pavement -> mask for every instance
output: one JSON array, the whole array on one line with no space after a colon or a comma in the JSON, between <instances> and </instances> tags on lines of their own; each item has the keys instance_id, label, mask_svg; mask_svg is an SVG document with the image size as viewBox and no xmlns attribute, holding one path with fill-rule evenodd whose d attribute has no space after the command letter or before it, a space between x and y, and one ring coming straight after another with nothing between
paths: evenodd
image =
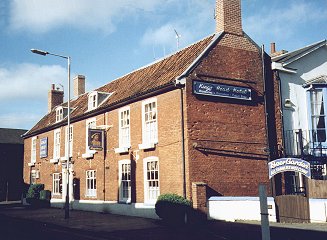
<instances>
[{"instance_id":1,"label":"pavement","mask_svg":"<svg viewBox=\"0 0 327 240\"><path fill-rule=\"evenodd\" d=\"M163 240L186 239L191 240L202 239L211 240L209 239L226 240L248 239L252 240L261 239L261 233L260 222L242 222L208 221L191 225L175 227L167 226L160 220L118 215L107 213L101 213L71 210L69 219L64 219L64 209L48 208L33 209L16 202L8 204L0 203L0 222L1 240L23 239L30 239L29 236L34 239L35 232L45 233L46 240L55 239L67 239L62 237L69 233L68 239L93 239L97 240L112 239L133 239L137 240L142 239L154 239ZM327 239L327 223L286 224L278 223L270 223L271 240L276 240Z\"/></svg>"}]
</instances>

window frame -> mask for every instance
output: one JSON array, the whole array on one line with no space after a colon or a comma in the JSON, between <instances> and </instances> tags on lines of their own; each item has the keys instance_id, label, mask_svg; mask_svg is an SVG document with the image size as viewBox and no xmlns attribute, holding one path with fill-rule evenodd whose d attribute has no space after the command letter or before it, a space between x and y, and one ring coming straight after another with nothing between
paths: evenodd
<instances>
[{"instance_id":1,"label":"window frame","mask_svg":"<svg viewBox=\"0 0 327 240\"><path fill-rule=\"evenodd\" d=\"M118 162L119 166L119 182L118 180L119 187L118 185L119 191L119 202L126 203L131 203L131 191L132 171L131 160L125 159L127 160L121 160ZM129 165L129 179L123 179L122 174L123 176L123 166L125 165ZM121 183L127 183L127 197L124 196L124 192L126 191L124 188L125 185ZM128 171L127 174L128 176Z\"/></svg>"},{"instance_id":2,"label":"window frame","mask_svg":"<svg viewBox=\"0 0 327 240\"><path fill-rule=\"evenodd\" d=\"M54 138L53 149L53 158L54 160L58 160L60 159L61 147L61 129L59 128L54 130L54 136L53 140ZM58 139L55 137L59 136Z\"/></svg>"},{"instance_id":3,"label":"window frame","mask_svg":"<svg viewBox=\"0 0 327 240\"><path fill-rule=\"evenodd\" d=\"M142 102L142 142L139 146L140 149L145 149L154 148L155 144L159 143L158 142L158 109L157 98L151 98ZM155 111L146 111L146 106L153 104L154 102L155 104ZM155 117L155 119L149 120L146 119L146 115L156 116ZM154 127L155 133L151 133L151 127ZM151 120L153 124L153 126L151 126L151 125ZM154 112L155 114L152 113Z\"/></svg>"},{"instance_id":4,"label":"window frame","mask_svg":"<svg viewBox=\"0 0 327 240\"><path fill-rule=\"evenodd\" d=\"M85 191L85 197L94 198L98 197L97 196L96 178L96 170L86 170L85 173L86 178ZM90 173L91 173L91 175L87 174Z\"/></svg>"},{"instance_id":5,"label":"window frame","mask_svg":"<svg viewBox=\"0 0 327 240\"><path fill-rule=\"evenodd\" d=\"M96 109L98 106L98 93L97 91L93 91L89 93L88 98L88 111L90 111Z\"/></svg>"},{"instance_id":6,"label":"window frame","mask_svg":"<svg viewBox=\"0 0 327 240\"><path fill-rule=\"evenodd\" d=\"M30 161L31 165L34 165L36 163L37 155L37 137L35 136L31 138L31 157Z\"/></svg>"},{"instance_id":7,"label":"window frame","mask_svg":"<svg viewBox=\"0 0 327 240\"><path fill-rule=\"evenodd\" d=\"M60 106L56 108L56 123L62 121L64 118L64 110L62 106Z\"/></svg>"},{"instance_id":8,"label":"window frame","mask_svg":"<svg viewBox=\"0 0 327 240\"><path fill-rule=\"evenodd\" d=\"M70 157L72 157L73 153L73 132L74 130L73 125L70 125L70 130L71 128L70 132L69 143L68 142L68 126L65 127L65 159L69 159L67 157L68 147L67 148L68 144L70 148Z\"/></svg>"},{"instance_id":9,"label":"window frame","mask_svg":"<svg viewBox=\"0 0 327 240\"><path fill-rule=\"evenodd\" d=\"M143 160L144 181L144 203L148 205L154 205L156 202L160 194L160 173L159 162L159 158L157 157L151 156L153 157L148 157L144 159ZM148 163L150 163L151 162L156 162L157 167L156 172L157 170L157 180L149 179L148 178ZM150 181L157 181L157 189L149 189L152 187L148 185ZM150 194L151 195L152 195L150 191L155 192L156 192L156 198L151 198Z\"/></svg>"},{"instance_id":10,"label":"window frame","mask_svg":"<svg viewBox=\"0 0 327 240\"><path fill-rule=\"evenodd\" d=\"M85 130L86 132L85 137L86 135L85 144L85 154L82 155L82 157L87 158L93 157L93 154L96 153L96 150L94 150L90 149L88 145L89 133L88 129L93 127L96 128L96 117L94 117L86 120Z\"/></svg>"},{"instance_id":11,"label":"window frame","mask_svg":"<svg viewBox=\"0 0 327 240\"><path fill-rule=\"evenodd\" d=\"M54 196L58 196L62 195L62 173L57 172L52 174L52 195ZM57 191L58 190L60 191Z\"/></svg>"},{"instance_id":12,"label":"window frame","mask_svg":"<svg viewBox=\"0 0 327 240\"><path fill-rule=\"evenodd\" d=\"M325 87L314 87L308 90L307 91L307 98L308 104L307 102L308 110L308 117L309 129L311 132L310 137L310 141L315 145L321 143L322 146L327 147L327 88ZM314 115L313 104L317 105L317 102L316 104L311 101L312 99L312 94L313 92L318 93L316 92L321 91L322 96L322 100L324 115L318 115ZM314 127L314 123L313 119L314 117L319 119L320 116L323 116L325 128L324 129L325 140L323 141L316 141L316 136L314 136L314 131L322 131L323 129L324 128L320 128Z\"/></svg>"}]
</instances>

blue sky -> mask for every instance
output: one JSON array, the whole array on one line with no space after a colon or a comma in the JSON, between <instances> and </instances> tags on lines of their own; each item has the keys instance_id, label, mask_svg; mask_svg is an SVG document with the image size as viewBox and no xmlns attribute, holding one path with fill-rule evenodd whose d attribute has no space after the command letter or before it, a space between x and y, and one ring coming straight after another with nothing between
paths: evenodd
<instances>
[{"instance_id":1,"label":"blue sky","mask_svg":"<svg viewBox=\"0 0 327 240\"><path fill-rule=\"evenodd\" d=\"M180 49L213 33L215 29L214 11L215 0L101 0L0 0L0 128L15 128L30 129L47 111L47 93L51 83L62 84L67 90L67 72L65 59L49 56L44 57L30 52L31 47L59 54L71 56L72 60L71 73L72 77L78 74L86 75L86 90L89 91L105 84L114 79L176 51L176 41L174 29L181 35L180 42ZM242 8L243 30L259 45L264 44L269 52L270 42L276 42L277 50L285 49L290 51L327 38L327 0L316 0L312 1L298 0L242 0Z\"/></svg>"}]
</instances>

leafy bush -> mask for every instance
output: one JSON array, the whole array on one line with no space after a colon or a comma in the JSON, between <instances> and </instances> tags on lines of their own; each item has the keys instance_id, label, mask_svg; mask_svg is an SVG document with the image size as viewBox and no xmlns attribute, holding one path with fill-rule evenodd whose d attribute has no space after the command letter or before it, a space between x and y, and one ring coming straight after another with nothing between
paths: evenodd
<instances>
[{"instance_id":1,"label":"leafy bush","mask_svg":"<svg viewBox=\"0 0 327 240\"><path fill-rule=\"evenodd\" d=\"M40 205L40 193L44 188L44 184L31 184L26 195L26 202L30 204L34 207L36 207Z\"/></svg>"},{"instance_id":2,"label":"leafy bush","mask_svg":"<svg viewBox=\"0 0 327 240\"><path fill-rule=\"evenodd\" d=\"M44 184L31 184L26 195L26 198L29 199L39 199L40 197L40 191L44 189Z\"/></svg>"},{"instance_id":3,"label":"leafy bush","mask_svg":"<svg viewBox=\"0 0 327 240\"><path fill-rule=\"evenodd\" d=\"M176 194L164 194L159 196L155 205L155 210L157 215L162 219L169 224L175 225L178 224L183 224L187 213L191 211L192 202Z\"/></svg>"},{"instance_id":4,"label":"leafy bush","mask_svg":"<svg viewBox=\"0 0 327 240\"><path fill-rule=\"evenodd\" d=\"M49 201L51 198L51 191L47 190L42 190L40 191L40 195L39 199L42 200Z\"/></svg>"}]
</instances>

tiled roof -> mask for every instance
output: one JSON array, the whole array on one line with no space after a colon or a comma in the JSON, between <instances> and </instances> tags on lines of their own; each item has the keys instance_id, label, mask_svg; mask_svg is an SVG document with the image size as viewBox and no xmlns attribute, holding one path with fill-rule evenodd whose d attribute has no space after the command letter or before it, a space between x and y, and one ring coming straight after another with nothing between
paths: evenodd
<instances>
[{"instance_id":1,"label":"tiled roof","mask_svg":"<svg viewBox=\"0 0 327 240\"><path fill-rule=\"evenodd\" d=\"M21 136L27 132L27 130L20 129L16 129L0 128L0 144L23 144L23 140Z\"/></svg>"},{"instance_id":2,"label":"tiled roof","mask_svg":"<svg viewBox=\"0 0 327 240\"><path fill-rule=\"evenodd\" d=\"M71 101L71 108L75 109L71 113L71 121L74 122L74 119L79 119L84 117L82 116L88 117L90 113L95 112L106 108L113 107L119 103L136 96L140 96L144 94L174 83L174 80L186 71L197 58L201 55L214 39L215 35L211 35L173 54L121 77L93 91L113 93L102 105L95 110L87 114L88 102L88 94L86 93ZM55 111L52 111L41 119L25 136L31 136L40 132L56 127L59 123L55 125ZM62 104L67 106L67 103Z\"/></svg>"}]
</instances>

